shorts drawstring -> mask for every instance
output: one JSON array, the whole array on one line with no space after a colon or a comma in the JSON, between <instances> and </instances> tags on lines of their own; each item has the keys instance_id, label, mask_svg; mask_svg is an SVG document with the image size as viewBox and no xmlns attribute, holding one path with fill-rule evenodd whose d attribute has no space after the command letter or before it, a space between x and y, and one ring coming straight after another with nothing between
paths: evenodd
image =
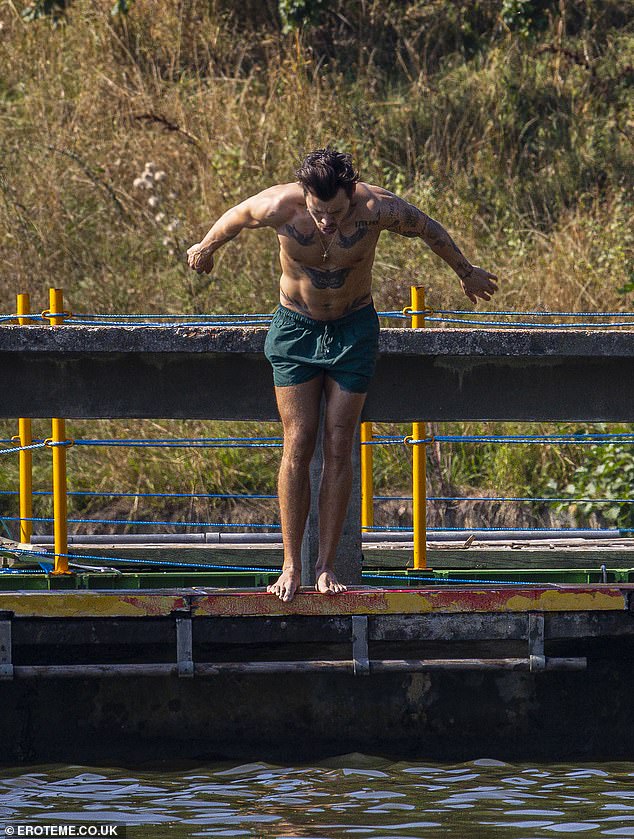
<instances>
[{"instance_id":1,"label":"shorts drawstring","mask_svg":"<svg viewBox=\"0 0 634 839\"><path fill-rule=\"evenodd\" d=\"M332 347L335 340L335 329L337 328L327 323L324 327L323 333L321 337L321 353L323 357L327 357Z\"/></svg>"}]
</instances>

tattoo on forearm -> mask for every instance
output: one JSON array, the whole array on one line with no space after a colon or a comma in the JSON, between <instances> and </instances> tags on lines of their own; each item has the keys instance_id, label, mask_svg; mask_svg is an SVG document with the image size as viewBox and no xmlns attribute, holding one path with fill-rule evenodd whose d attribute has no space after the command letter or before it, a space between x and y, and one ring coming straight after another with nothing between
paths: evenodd
<instances>
[{"instance_id":1,"label":"tattoo on forearm","mask_svg":"<svg viewBox=\"0 0 634 839\"><path fill-rule=\"evenodd\" d=\"M322 270L309 266L304 265L303 269L310 279L313 286L318 289L324 289L329 288L334 289L341 288L344 284L347 276L350 272L352 268L344 268L332 270Z\"/></svg>"},{"instance_id":2,"label":"tattoo on forearm","mask_svg":"<svg viewBox=\"0 0 634 839\"><path fill-rule=\"evenodd\" d=\"M302 246L309 246L314 242L316 230L314 230L308 235L301 233L294 225L288 224L285 227L285 232Z\"/></svg>"},{"instance_id":3,"label":"tattoo on forearm","mask_svg":"<svg viewBox=\"0 0 634 839\"><path fill-rule=\"evenodd\" d=\"M424 238L425 242L455 270L461 280L468 278L472 272L473 268L449 234L440 224L430 218L427 227L427 232Z\"/></svg>"},{"instance_id":4,"label":"tattoo on forearm","mask_svg":"<svg viewBox=\"0 0 634 839\"><path fill-rule=\"evenodd\" d=\"M432 248L446 243L448 239L448 235L444 228L437 222L430 218L427 223L424 238L425 242Z\"/></svg>"}]
</instances>

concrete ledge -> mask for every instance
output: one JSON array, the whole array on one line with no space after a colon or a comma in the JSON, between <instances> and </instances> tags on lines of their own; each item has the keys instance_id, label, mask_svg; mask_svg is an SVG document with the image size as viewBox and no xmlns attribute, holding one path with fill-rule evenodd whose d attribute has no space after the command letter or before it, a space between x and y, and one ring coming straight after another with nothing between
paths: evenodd
<instances>
[{"instance_id":1,"label":"concrete ledge","mask_svg":"<svg viewBox=\"0 0 634 839\"><path fill-rule=\"evenodd\" d=\"M324 596L303 588L291 603L284 603L264 591L220 589L147 590L142 592L105 590L95 591L0 592L0 612L11 613L16 617L165 617L177 612L190 614L194 617L235 617L293 615L324 616L449 613L506 613L588 611L623 611L627 609L627 598L634 585L573 585L549 587L538 584L534 586L511 585L502 587L456 586L436 586L432 589L398 589L350 588L347 593L335 596Z\"/></svg>"},{"instance_id":2,"label":"concrete ledge","mask_svg":"<svg viewBox=\"0 0 634 839\"><path fill-rule=\"evenodd\" d=\"M262 354L267 327L207 327L167 326L163 327L25 326L8 325L0 327L0 352L57 353L217 353ZM562 357L579 356L599 358L634 356L634 329L607 330L557 329L485 329L439 328L421 329L383 328L380 334L379 353L390 355L477 356L505 357L544 356Z\"/></svg>"},{"instance_id":3,"label":"concrete ledge","mask_svg":"<svg viewBox=\"0 0 634 839\"><path fill-rule=\"evenodd\" d=\"M143 417L270 421L278 419L270 366L262 354L266 327L161 327L5 326L0 329L0 417L124 418ZM542 421L634 421L634 331L584 330L386 329L381 331L377 369L364 410L363 419L387 422L489 420Z\"/></svg>"}]
</instances>

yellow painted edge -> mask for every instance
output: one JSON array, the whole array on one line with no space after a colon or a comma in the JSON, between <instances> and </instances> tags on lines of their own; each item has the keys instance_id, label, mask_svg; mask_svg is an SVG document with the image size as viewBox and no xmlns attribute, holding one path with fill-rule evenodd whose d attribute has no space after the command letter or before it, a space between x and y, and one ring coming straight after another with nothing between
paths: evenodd
<instances>
[{"instance_id":1,"label":"yellow painted edge","mask_svg":"<svg viewBox=\"0 0 634 839\"><path fill-rule=\"evenodd\" d=\"M508 591L471 589L467 590L443 589L417 591L353 590L342 596L320 596L313 592L302 592L290 603L286 604L261 592L225 590L203 594L189 590L177 593L120 591L116 592L0 592L0 610L14 613L16 617L161 617L190 607L193 616L267 616L297 614L304 615L340 616L360 614L492 613L540 611L623 611L627 606L625 593L617 587L589 589L539 590L533 594L524 590L513 593Z\"/></svg>"},{"instance_id":2,"label":"yellow painted edge","mask_svg":"<svg viewBox=\"0 0 634 839\"><path fill-rule=\"evenodd\" d=\"M13 612L16 617L52 617L66 618L89 617L156 617L165 616L187 607L187 599L179 595L147 595L130 593L70 592L30 593L0 593L0 611Z\"/></svg>"}]
</instances>

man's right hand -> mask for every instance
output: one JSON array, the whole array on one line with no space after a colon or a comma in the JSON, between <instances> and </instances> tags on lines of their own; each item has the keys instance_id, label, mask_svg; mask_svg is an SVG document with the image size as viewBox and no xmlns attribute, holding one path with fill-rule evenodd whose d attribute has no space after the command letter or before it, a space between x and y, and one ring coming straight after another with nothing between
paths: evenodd
<instances>
[{"instance_id":1,"label":"man's right hand","mask_svg":"<svg viewBox=\"0 0 634 839\"><path fill-rule=\"evenodd\" d=\"M214 264L213 255L208 249L201 246L201 243L196 243L189 248L187 252L187 261L189 266L199 274L205 273L209 274L213 269Z\"/></svg>"}]
</instances>

